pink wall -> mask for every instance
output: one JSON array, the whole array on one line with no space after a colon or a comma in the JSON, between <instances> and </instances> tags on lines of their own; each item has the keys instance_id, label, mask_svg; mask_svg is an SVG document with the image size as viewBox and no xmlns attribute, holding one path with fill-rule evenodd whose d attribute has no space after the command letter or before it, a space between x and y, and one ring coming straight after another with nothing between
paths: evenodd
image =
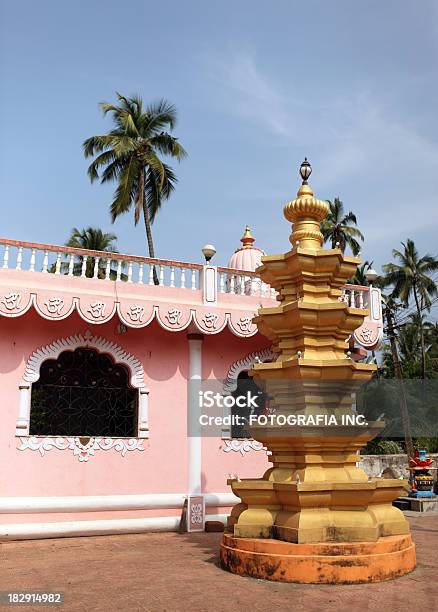
<instances>
[{"instance_id":1,"label":"pink wall","mask_svg":"<svg viewBox=\"0 0 438 612\"><path fill-rule=\"evenodd\" d=\"M224 441L218 438L204 437L202 441L202 486L204 491L219 492L229 490L226 484L228 474L237 474L246 477L260 477L268 467L265 450L257 451L251 450L243 456L240 452L231 451L227 453L223 452ZM227 330L220 334L212 336L206 336L203 343L204 347L203 358L203 378L212 378L225 379L229 368L232 363L255 350L269 345L265 338L259 335L249 338L239 338Z\"/></svg>"},{"instance_id":2,"label":"pink wall","mask_svg":"<svg viewBox=\"0 0 438 612\"><path fill-rule=\"evenodd\" d=\"M0 374L1 378L0 401L0 490L2 496L39 496L96 495L151 493L179 493L187 491L187 447L186 424L188 349L186 332L166 332L155 322L141 329L129 329L127 333L120 335L116 333L117 317L102 325L88 325L76 313L61 321L49 321L40 317L31 309L26 315L15 319L0 318ZM144 368L146 386L150 389L149 412L150 439L144 441L145 450L129 452L123 457L113 449L106 451L99 450L86 462L79 462L71 450L51 450L42 457L37 451L17 451L19 439L15 437L15 424L18 412L19 393L18 384L24 372L26 362L32 351L59 338L84 332L88 329L93 333L115 342L141 362ZM227 473L236 473L243 476L260 476L268 466L264 451L252 451L244 456L236 452L225 453L222 449L223 441L218 438L204 438L202 448L202 479L204 492L230 491L226 484ZM256 349L267 345L266 339L258 335L248 338L238 338L226 329L222 333L205 337L203 345L203 377L225 377L231 363Z\"/></svg>"}]
</instances>

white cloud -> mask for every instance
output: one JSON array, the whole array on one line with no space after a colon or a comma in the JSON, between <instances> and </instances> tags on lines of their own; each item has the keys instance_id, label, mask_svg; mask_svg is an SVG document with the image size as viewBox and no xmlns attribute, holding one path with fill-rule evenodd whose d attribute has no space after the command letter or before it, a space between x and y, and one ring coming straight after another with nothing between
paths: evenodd
<instances>
[{"instance_id":1,"label":"white cloud","mask_svg":"<svg viewBox=\"0 0 438 612\"><path fill-rule=\"evenodd\" d=\"M252 57L247 54L239 54L230 63L214 62L211 76L224 85L226 89L234 91L234 95L231 101L234 109L242 116L255 122L262 124L276 135L286 136L290 133L291 125L291 119L284 107L284 97L277 89L276 85L270 82L268 78L259 71Z\"/></svg>"},{"instance_id":2,"label":"white cloud","mask_svg":"<svg viewBox=\"0 0 438 612\"><path fill-rule=\"evenodd\" d=\"M388 95L367 91L351 91L347 82L345 92L337 91L336 96L307 87L301 75L287 85L262 72L251 53L242 52L210 64L210 75L220 86L223 96L222 100L228 111L255 125L262 141L266 132L277 137L282 144L301 149L310 157L315 170L315 182L324 193L334 195L349 192L349 201L345 204L359 213L361 227L371 243L389 236L394 241L405 238L410 229L425 227L438 220L438 208L434 200L438 195L438 144L420 133L415 124L415 118L403 105L403 100L389 100Z\"/></svg>"}]
</instances>

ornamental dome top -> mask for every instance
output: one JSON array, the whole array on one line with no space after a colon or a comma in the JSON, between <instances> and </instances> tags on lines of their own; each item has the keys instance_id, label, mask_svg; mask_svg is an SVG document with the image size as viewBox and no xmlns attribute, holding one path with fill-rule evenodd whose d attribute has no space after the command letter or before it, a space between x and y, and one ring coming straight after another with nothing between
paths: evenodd
<instances>
[{"instance_id":1,"label":"ornamental dome top","mask_svg":"<svg viewBox=\"0 0 438 612\"><path fill-rule=\"evenodd\" d=\"M243 246L237 249L230 259L228 265L229 268L248 271L255 271L261 264L261 257L266 254L263 250L253 246L255 239L252 235L249 226L246 226L243 236L240 240Z\"/></svg>"},{"instance_id":2,"label":"ornamental dome top","mask_svg":"<svg viewBox=\"0 0 438 612\"><path fill-rule=\"evenodd\" d=\"M329 206L327 202L314 197L313 191L307 180L312 172L310 164L305 157L305 161L301 164L300 173L302 180L302 184L298 190L296 199L286 203L283 210L285 218L294 224L292 230L290 241L293 245L298 243L305 247L314 247L321 248L323 237L319 229L320 222L326 217L329 210Z\"/></svg>"}]
</instances>

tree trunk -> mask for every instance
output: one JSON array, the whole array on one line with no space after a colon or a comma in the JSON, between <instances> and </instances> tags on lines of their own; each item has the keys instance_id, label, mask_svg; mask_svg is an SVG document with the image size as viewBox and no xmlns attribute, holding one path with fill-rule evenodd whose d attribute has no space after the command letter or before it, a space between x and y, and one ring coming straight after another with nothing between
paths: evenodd
<instances>
[{"instance_id":1,"label":"tree trunk","mask_svg":"<svg viewBox=\"0 0 438 612\"><path fill-rule=\"evenodd\" d=\"M418 315L419 319L420 335L421 347L421 357L422 379L424 380L426 377L426 362L425 347L424 334L423 323L421 314L421 310L419 302L415 282L413 288L414 298L416 305Z\"/></svg>"},{"instance_id":2,"label":"tree trunk","mask_svg":"<svg viewBox=\"0 0 438 612\"><path fill-rule=\"evenodd\" d=\"M155 258L150 219L147 204L145 200L145 183L144 170L143 170L140 177L139 184L139 197L141 198L141 202L143 210L144 220L146 232L149 253L149 257ZM153 266L153 279L155 285L159 285L159 281L156 270L156 266Z\"/></svg>"}]
</instances>

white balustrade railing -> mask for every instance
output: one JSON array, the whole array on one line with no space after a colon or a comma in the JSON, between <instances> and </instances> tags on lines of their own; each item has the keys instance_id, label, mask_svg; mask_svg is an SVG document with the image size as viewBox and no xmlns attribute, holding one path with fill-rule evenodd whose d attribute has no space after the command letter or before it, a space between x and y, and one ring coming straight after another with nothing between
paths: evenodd
<instances>
[{"instance_id":1,"label":"white balustrade railing","mask_svg":"<svg viewBox=\"0 0 438 612\"><path fill-rule=\"evenodd\" d=\"M219 267L217 270L218 280L217 278L218 293L230 293L240 295L248 295L275 299L276 293L270 286L262 282L255 272L243 271L227 268Z\"/></svg>"},{"instance_id":2,"label":"white balustrade railing","mask_svg":"<svg viewBox=\"0 0 438 612\"><path fill-rule=\"evenodd\" d=\"M346 284L343 288L342 293L341 300L345 302L348 306L356 308L365 309L369 309L370 305L369 297L370 293L369 290L371 289L367 286L363 286L350 284Z\"/></svg>"},{"instance_id":3,"label":"white balustrade railing","mask_svg":"<svg viewBox=\"0 0 438 612\"><path fill-rule=\"evenodd\" d=\"M203 283L204 265L169 260L165 260L67 247L34 243L4 239L0 239L0 244L3 248L3 257L0 261L0 268L78 277L141 284L155 285L192 290L201 290ZM275 298L275 291L261 281L254 272L245 272L228 268L218 267L216 271L217 294L231 293L236 295Z\"/></svg>"},{"instance_id":4,"label":"white balustrade railing","mask_svg":"<svg viewBox=\"0 0 438 612\"><path fill-rule=\"evenodd\" d=\"M60 275L143 284L153 285L158 284L162 286L199 290L201 286L201 275L203 268L202 264L197 264L135 256L97 251L3 239L0 239L0 244L3 248L2 260L0 258L0 268Z\"/></svg>"},{"instance_id":5,"label":"white balustrade railing","mask_svg":"<svg viewBox=\"0 0 438 612\"><path fill-rule=\"evenodd\" d=\"M203 265L183 262L80 249L4 239L0 239L0 245L4 248L0 261L0 268L86 278L101 280L154 285L191 290L200 290L203 285ZM222 267L216 267L217 294L233 294L241 296L251 296L275 299L277 293L270 286L262 282L255 272L243 271ZM347 284L344 288L340 299L352 307L369 309L369 287Z\"/></svg>"}]
</instances>

